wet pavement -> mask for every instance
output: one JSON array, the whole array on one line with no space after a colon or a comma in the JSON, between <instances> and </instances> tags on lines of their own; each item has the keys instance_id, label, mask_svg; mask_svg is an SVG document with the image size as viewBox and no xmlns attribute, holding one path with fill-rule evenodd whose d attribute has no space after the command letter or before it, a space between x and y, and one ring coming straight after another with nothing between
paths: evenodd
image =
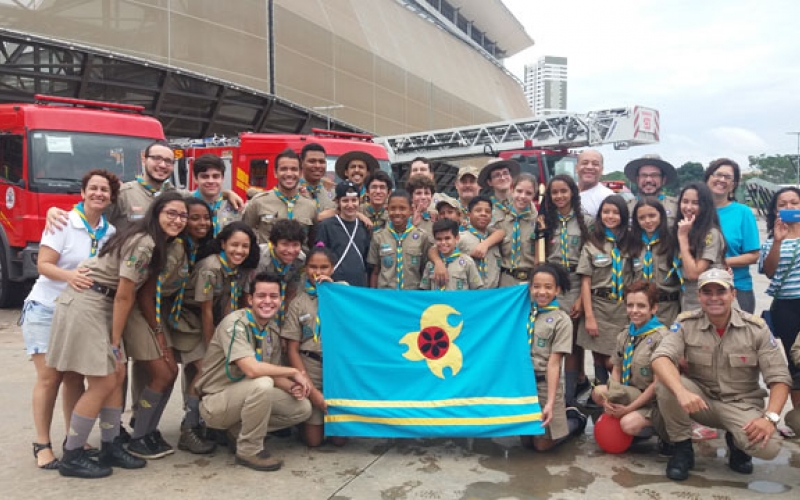
<instances>
[{"instance_id":1,"label":"wet pavement","mask_svg":"<svg viewBox=\"0 0 800 500\"><path fill-rule=\"evenodd\" d=\"M286 461L283 470L271 473L255 472L234 464L234 457L221 447L212 455L198 456L179 451L138 471L116 470L110 478L92 481L61 478L56 471L36 470L30 444L34 436L29 400L34 380L34 368L25 354L17 321L19 310L0 310L0 420L0 499L143 498L206 498L213 494L234 498L311 499L557 499L566 498L678 500L717 500L761 498L800 499L800 440L785 441L780 455L772 461L754 460L755 472L749 477L729 471L723 438L694 444L698 462L688 481L675 483L663 476L667 459L658 456L655 438L634 445L625 455L606 455L593 441L591 422L584 436L545 454L523 449L516 438L406 440L354 439L342 448L327 445L311 451L293 437L269 439L269 450ZM180 397L173 397L162 421L161 430L169 443L177 444L181 414ZM59 444L65 432L58 402L53 429L53 442ZM767 280L756 275L758 309L768 307L769 299L762 295ZM96 432L89 441L98 446L100 437Z\"/></svg>"}]
</instances>

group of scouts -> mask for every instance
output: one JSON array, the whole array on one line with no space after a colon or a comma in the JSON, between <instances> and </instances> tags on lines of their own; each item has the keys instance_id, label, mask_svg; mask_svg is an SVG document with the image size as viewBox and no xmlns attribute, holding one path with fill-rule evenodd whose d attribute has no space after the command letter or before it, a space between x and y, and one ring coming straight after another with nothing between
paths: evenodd
<instances>
[{"instance_id":1,"label":"group of scouts","mask_svg":"<svg viewBox=\"0 0 800 500\"><path fill-rule=\"evenodd\" d=\"M457 199L436 191L431 164L422 157L412 162L405 190L397 189L373 156L356 150L338 157L335 169L340 181L332 195L323 187L327 154L320 144L308 143L299 154L286 149L273 161L278 186L268 191L250 190L248 202L222 188L226 165L215 155L202 155L191 165L197 191L185 193L170 186L175 157L168 144L157 142L146 148L142 175L123 185L113 173L92 169L82 179L81 202L70 212L51 207L39 257L40 277L26 301L21 320L27 350L38 370L33 402L37 440L32 446L39 468L59 470L65 476L92 478L110 476L113 467L135 469L175 451L158 430L161 418L181 368L184 416L177 448L199 454L212 453L221 433L235 449L236 463L258 470L275 471L283 464L263 446L267 433L300 425L301 439L312 448L324 442L323 349L316 286L329 280L355 286L404 290L463 290L529 285L532 307L527 327L546 434L522 437L523 444L542 452L584 431L588 418L574 406L587 377L582 372L582 348L593 352L596 382L591 399L621 423L624 432L641 437L650 428L659 434L661 451L672 455L666 475L684 480L693 465L690 418L726 430L733 470L752 471L751 456L774 458L779 446L774 430L792 383L782 351L761 320L734 307L736 292L725 261L725 243L708 189L702 183L685 186L677 200L649 194L629 203L617 195L606 196L591 215L582 206L583 191L570 175L554 175L539 203L537 179L512 160L493 161L482 169L460 168L456 181ZM53 454L49 430L60 385L67 432L60 460ZM633 177L653 166L667 179L675 170L661 159L644 158L625 169ZM132 433L120 424L127 388L127 359L131 359ZM578 179L584 166L603 160L597 151L586 151L579 156ZM776 280L788 271L781 258L769 262ZM776 236L795 237L786 224L773 218ZM86 443L99 418L101 449ZM771 389L766 413L758 373ZM329 438L335 445L344 445L344 438Z\"/></svg>"}]
</instances>

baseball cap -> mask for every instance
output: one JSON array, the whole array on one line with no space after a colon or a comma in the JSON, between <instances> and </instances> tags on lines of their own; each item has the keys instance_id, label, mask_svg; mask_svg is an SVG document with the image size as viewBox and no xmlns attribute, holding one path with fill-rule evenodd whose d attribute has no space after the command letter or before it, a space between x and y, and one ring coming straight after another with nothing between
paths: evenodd
<instances>
[{"instance_id":1,"label":"baseball cap","mask_svg":"<svg viewBox=\"0 0 800 500\"><path fill-rule=\"evenodd\" d=\"M712 283L718 284L728 289L732 289L734 286L732 275L725 269L714 268L706 271L701 274L698 279L698 287L701 288L707 284Z\"/></svg>"},{"instance_id":2,"label":"baseball cap","mask_svg":"<svg viewBox=\"0 0 800 500\"><path fill-rule=\"evenodd\" d=\"M349 196L359 196L359 191L355 184L350 181L343 181L336 185L335 196L337 199Z\"/></svg>"},{"instance_id":3,"label":"baseball cap","mask_svg":"<svg viewBox=\"0 0 800 500\"><path fill-rule=\"evenodd\" d=\"M479 175L479 171L476 167L470 166L465 166L460 168L457 175L456 180L460 181L464 176L471 175L477 180Z\"/></svg>"},{"instance_id":4,"label":"baseball cap","mask_svg":"<svg viewBox=\"0 0 800 500\"><path fill-rule=\"evenodd\" d=\"M442 193L438 193L435 198L435 207L438 212L440 207L445 204L453 208L457 211L461 211L461 205L459 201L454 198Z\"/></svg>"}]
</instances>

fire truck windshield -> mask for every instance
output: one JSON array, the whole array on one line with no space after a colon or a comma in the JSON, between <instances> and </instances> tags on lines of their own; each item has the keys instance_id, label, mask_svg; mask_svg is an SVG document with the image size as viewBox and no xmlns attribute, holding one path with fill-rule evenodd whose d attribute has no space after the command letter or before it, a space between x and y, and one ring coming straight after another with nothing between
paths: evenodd
<instances>
[{"instance_id":1,"label":"fire truck windshield","mask_svg":"<svg viewBox=\"0 0 800 500\"><path fill-rule=\"evenodd\" d=\"M124 182L134 179L141 169L143 151L155 139L136 137L76 132L34 130L29 133L29 153L30 162L28 176L32 191L55 193L76 193L80 191L80 181L86 172L93 169L106 169L116 174Z\"/></svg>"},{"instance_id":2,"label":"fire truck windshield","mask_svg":"<svg viewBox=\"0 0 800 500\"><path fill-rule=\"evenodd\" d=\"M551 176L563 174L575 178L575 169L577 162L576 156L551 154L547 154L543 156L544 166L546 170Z\"/></svg>"}]
</instances>

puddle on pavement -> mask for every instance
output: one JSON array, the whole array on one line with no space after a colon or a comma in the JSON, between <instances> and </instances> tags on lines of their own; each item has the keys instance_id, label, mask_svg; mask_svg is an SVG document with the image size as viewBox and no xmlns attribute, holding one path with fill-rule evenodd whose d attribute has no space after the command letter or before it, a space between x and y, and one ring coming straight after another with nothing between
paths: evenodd
<instances>
[{"instance_id":1,"label":"puddle on pavement","mask_svg":"<svg viewBox=\"0 0 800 500\"><path fill-rule=\"evenodd\" d=\"M788 491L792 488L781 483L769 481L753 481L747 485L748 489L759 493L772 494L778 494L783 493Z\"/></svg>"}]
</instances>

